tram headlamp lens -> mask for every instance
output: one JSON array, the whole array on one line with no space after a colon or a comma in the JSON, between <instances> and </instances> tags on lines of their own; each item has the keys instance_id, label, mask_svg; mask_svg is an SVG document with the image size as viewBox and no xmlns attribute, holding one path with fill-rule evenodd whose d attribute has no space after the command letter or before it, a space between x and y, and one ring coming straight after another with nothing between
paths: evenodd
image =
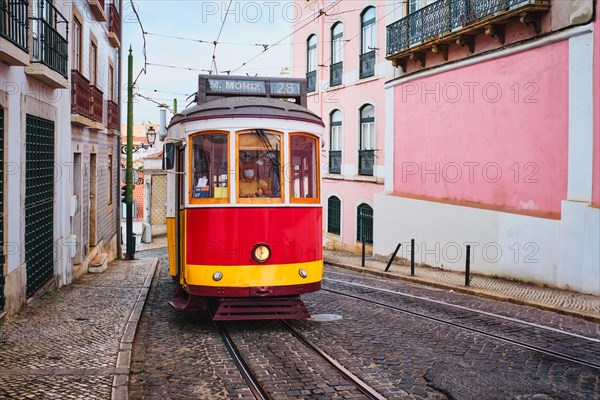
<instances>
[{"instance_id":1,"label":"tram headlamp lens","mask_svg":"<svg viewBox=\"0 0 600 400\"><path fill-rule=\"evenodd\" d=\"M267 244L261 243L256 245L255 245L252 251L251 255L253 260L260 263L264 263L267 262L271 255L271 253L270 249Z\"/></svg>"},{"instance_id":2,"label":"tram headlamp lens","mask_svg":"<svg viewBox=\"0 0 600 400\"><path fill-rule=\"evenodd\" d=\"M223 275L221 272L215 272L213 275L213 280L216 281L220 281L222 279Z\"/></svg>"},{"instance_id":3,"label":"tram headlamp lens","mask_svg":"<svg viewBox=\"0 0 600 400\"><path fill-rule=\"evenodd\" d=\"M299 274L302 278L306 278L308 275L307 271L303 269L298 270Z\"/></svg>"}]
</instances>

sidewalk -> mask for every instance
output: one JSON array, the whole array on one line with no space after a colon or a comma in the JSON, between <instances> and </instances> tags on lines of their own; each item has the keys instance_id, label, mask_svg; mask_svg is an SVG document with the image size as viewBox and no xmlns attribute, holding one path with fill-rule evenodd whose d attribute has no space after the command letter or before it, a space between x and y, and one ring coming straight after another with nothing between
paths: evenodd
<instances>
[{"instance_id":1,"label":"sidewalk","mask_svg":"<svg viewBox=\"0 0 600 400\"><path fill-rule=\"evenodd\" d=\"M18 314L0 322L0 399L127 399L127 392L132 344L137 326L158 262L157 258L142 258L134 261L117 260L111 263L106 271L100 274L87 274L72 284L45 294Z\"/></svg>"},{"instance_id":2,"label":"sidewalk","mask_svg":"<svg viewBox=\"0 0 600 400\"><path fill-rule=\"evenodd\" d=\"M325 250L324 255L325 263L340 267L384 277L405 280L436 287L523 305L527 305L576 317L600 323L600 297L563 290L543 287L527 283L513 281L505 279L471 274L470 286L465 288L465 277L464 272L454 272L431 267L415 266L415 276L410 276L410 267L393 263L388 272L384 272L388 262L374 260L372 257L366 257L363 269L361 254L353 254L348 252Z\"/></svg>"}]
</instances>

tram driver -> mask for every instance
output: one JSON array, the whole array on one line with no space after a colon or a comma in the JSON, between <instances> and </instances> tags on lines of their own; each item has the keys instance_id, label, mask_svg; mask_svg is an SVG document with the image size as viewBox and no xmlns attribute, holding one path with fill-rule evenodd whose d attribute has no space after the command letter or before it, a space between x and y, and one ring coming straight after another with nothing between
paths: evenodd
<instances>
[{"instance_id":1,"label":"tram driver","mask_svg":"<svg viewBox=\"0 0 600 400\"><path fill-rule=\"evenodd\" d=\"M240 158L241 179L239 181L239 196L243 198L249 198L265 196L272 196L272 192L267 182L263 179L257 178L257 165L255 159L248 155L243 154Z\"/></svg>"}]
</instances>

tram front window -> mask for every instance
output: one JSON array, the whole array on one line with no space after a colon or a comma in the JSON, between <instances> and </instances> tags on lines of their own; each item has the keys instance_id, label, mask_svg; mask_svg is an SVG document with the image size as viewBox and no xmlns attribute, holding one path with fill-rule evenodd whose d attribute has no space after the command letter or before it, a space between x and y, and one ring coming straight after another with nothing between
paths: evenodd
<instances>
[{"instance_id":1,"label":"tram front window","mask_svg":"<svg viewBox=\"0 0 600 400\"><path fill-rule=\"evenodd\" d=\"M192 140L192 199L226 199L228 196L228 168L227 157L228 141L227 134L215 133L209 133L192 136Z\"/></svg>"},{"instance_id":2,"label":"tram front window","mask_svg":"<svg viewBox=\"0 0 600 400\"><path fill-rule=\"evenodd\" d=\"M256 130L249 133L243 133L239 135L238 153L239 169L238 193L240 198L274 198L281 199L281 185L280 160L281 138L279 134L270 133L260 130Z\"/></svg>"}]
</instances>

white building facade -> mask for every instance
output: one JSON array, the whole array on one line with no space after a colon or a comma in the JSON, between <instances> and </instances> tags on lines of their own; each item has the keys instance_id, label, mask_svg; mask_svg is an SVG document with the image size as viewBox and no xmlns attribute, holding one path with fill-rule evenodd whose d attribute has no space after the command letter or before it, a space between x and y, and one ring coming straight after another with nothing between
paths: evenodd
<instances>
[{"instance_id":1,"label":"white building facade","mask_svg":"<svg viewBox=\"0 0 600 400\"><path fill-rule=\"evenodd\" d=\"M74 210L85 207L73 202L72 193L77 170L73 168L77 142L72 140L72 96L71 87L73 18L78 12L86 23L98 31L98 49L106 49L105 44L110 42L108 22L99 21L92 11L92 4L100 4L110 13L110 3L105 6L103 1L57 3L48 0L0 2L0 177L2 181L0 197L0 316L16 312L26 304L28 298L34 297L46 288L66 285L73 280L73 258L75 251L72 218ZM118 133L113 140L104 128L104 139L88 137L86 146L104 146L97 157L106 161L109 151L118 152ZM118 48L112 47L106 54L102 69L113 59L115 87L118 87ZM116 216L113 227L105 228L104 237L116 236ZM103 124L107 125L106 97L103 97ZM115 175L118 169L118 156L112 170ZM102 187L95 196L102 197ZM116 187L113 199L118 202Z\"/></svg>"}]
</instances>

